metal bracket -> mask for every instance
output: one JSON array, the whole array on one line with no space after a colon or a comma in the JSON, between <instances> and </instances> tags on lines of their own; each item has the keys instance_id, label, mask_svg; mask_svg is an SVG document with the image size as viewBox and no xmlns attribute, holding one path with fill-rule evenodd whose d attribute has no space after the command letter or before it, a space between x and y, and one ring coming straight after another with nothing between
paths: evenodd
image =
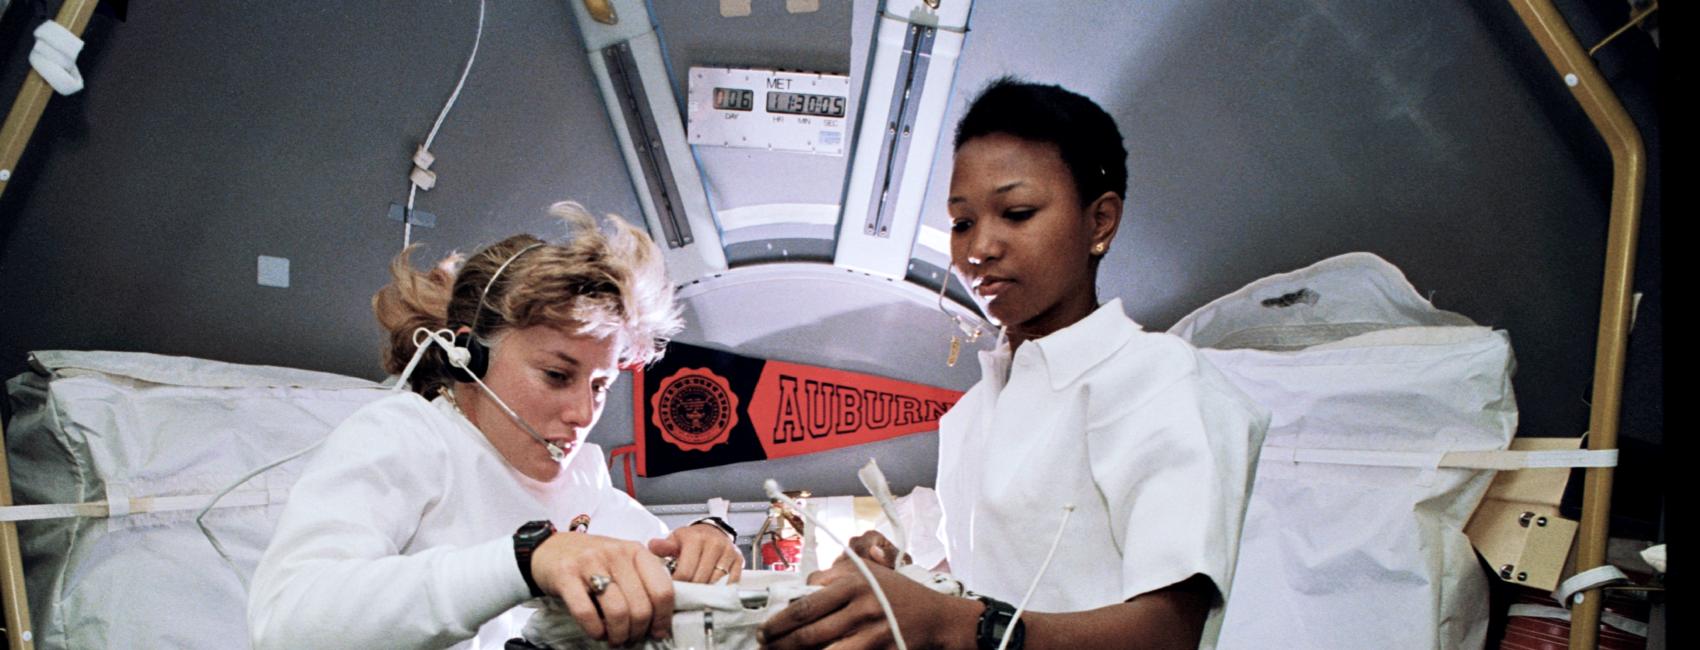
<instances>
[{"instance_id":1,"label":"metal bracket","mask_svg":"<svg viewBox=\"0 0 1700 650\"><path fill-rule=\"evenodd\" d=\"M680 248L693 243L692 233L667 156L659 135L660 131L649 108L649 104L629 42L622 42L606 47L601 51L626 126L643 171L642 181L653 202L662 226L663 236L670 248Z\"/></svg>"},{"instance_id":2,"label":"metal bracket","mask_svg":"<svg viewBox=\"0 0 1700 650\"><path fill-rule=\"evenodd\" d=\"M901 189L901 181L908 158L908 152L920 103L918 99L924 89L926 77L937 29L933 27L911 24L906 35L897 75L903 82L900 91L894 94L887 115L887 126L881 147L872 198L864 227L865 234L883 238L889 237L896 196Z\"/></svg>"}]
</instances>

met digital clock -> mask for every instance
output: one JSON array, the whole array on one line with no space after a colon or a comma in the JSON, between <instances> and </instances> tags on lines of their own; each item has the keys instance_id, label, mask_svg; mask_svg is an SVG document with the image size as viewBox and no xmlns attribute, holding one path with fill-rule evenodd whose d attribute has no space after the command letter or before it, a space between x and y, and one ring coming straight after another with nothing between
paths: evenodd
<instances>
[{"instance_id":1,"label":"met digital clock","mask_svg":"<svg viewBox=\"0 0 1700 650\"><path fill-rule=\"evenodd\" d=\"M690 144L836 155L844 154L847 129L849 78L845 75L739 68L691 67L689 72L687 136Z\"/></svg>"}]
</instances>

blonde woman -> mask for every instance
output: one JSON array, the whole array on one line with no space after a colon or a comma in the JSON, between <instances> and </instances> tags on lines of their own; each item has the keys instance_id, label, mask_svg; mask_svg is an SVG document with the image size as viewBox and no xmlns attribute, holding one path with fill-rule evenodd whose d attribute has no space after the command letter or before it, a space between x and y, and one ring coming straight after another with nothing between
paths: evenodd
<instances>
[{"instance_id":1,"label":"blonde woman","mask_svg":"<svg viewBox=\"0 0 1700 650\"><path fill-rule=\"evenodd\" d=\"M254 579L247 613L255 647L498 647L519 634L527 612L516 607L534 596L559 596L588 634L616 645L668 636L675 579L706 582L741 573L741 557L721 521L672 530L611 485L600 449L585 442L622 368L652 362L682 323L658 248L643 232L615 218L607 236L577 203L560 203L550 210L574 231L569 241L554 245L525 234L510 237L469 256L456 272L453 258L425 273L413 270L406 250L392 264L393 281L373 297L374 310L390 341L383 354L386 370L399 374L414 355L422 332L450 332L468 356L457 359L433 347L410 376L410 391L382 399L356 412L333 432L300 476ZM676 559L671 576L663 557Z\"/></svg>"}]
</instances>

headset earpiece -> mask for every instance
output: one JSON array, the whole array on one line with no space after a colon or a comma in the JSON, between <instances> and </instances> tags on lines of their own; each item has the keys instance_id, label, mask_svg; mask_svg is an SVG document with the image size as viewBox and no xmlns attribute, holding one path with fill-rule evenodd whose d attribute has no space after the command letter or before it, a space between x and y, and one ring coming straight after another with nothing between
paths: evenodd
<instances>
[{"instance_id":1,"label":"headset earpiece","mask_svg":"<svg viewBox=\"0 0 1700 650\"><path fill-rule=\"evenodd\" d=\"M467 328L455 335L453 348L448 354L450 375L457 381L471 384L477 378L481 378L488 372L489 358L489 349Z\"/></svg>"}]
</instances>

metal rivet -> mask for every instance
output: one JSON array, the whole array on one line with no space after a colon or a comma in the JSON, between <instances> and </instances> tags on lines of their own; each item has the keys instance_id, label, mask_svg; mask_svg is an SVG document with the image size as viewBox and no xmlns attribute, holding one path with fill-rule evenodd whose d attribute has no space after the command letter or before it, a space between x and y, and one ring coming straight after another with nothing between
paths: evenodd
<instances>
[{"instance_id":1,"label":"metal rivet","mask_svg":"<svg viewBox=\"0 0 1700 650\"><path fill-rule=\"evenodd\" d=\"M1513 565L1508 564L1501 566L1499 574L1503 579L1509 579L1512 577L1512 573L1514 569Z\"/></svg>"},{"instance_id":2,"label":"metal rivet","mask_svg":"<svg viewBox=\"0 0 1700 650\"><path fill-rule=\"evenodd\" d=\"M1519 518L1519 525L1526 528L1535 517L1535 513L1528 511L1524 511Z\"/></svg>"},{"instance_id":3,"label":"metal rivet","mask_svg":"<svg viewBox=\"0 0 1700 650\"><path fill-rule=\"evenodd\" d=\"M1572 73L1565 74L1564 80L1568 87L1576 87L1579 83L1579 79L1576 74Z\"/></svg>"},{"instance_id":4,"label":"metal rivet","mask_svg":"<svg viewBox=\"0 0 1700 650\"><path fill-rule=\"evenodd\" d=\"M0 182L9 181L11 174L11 170L7 169L0 169Z\"/></svg>"},{"instance_id":5,"label":"metal rivet","mask_svg":"<svg viewBox=\"0 0 1700 650\"><path fill-rule=\"evenodd\" d=\"M1547 525L1547 518L1543 516L1538 518L1537 518L1536 522L1537 526L1543 527Z\"/></svg>"},{"instance_id":6,"label":"metal rivet","mask_svg":"<svg viewBox=\"0 0 1700 650\"><path fill-rule=\"evenodd\" d=\"M1528 575L1526 572L1518 572L1516 578L1520 582L1527 581Z\"/></svg>"}]
</instances>

